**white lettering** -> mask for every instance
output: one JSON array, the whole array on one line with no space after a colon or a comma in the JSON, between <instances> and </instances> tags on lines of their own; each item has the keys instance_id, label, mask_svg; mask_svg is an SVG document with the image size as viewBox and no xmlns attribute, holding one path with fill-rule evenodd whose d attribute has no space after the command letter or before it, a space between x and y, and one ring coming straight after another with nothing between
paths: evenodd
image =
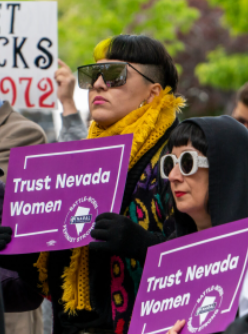
<instances>
[{"instance_id":1,"label":"white lettering","mask_svg":"<svg viewBox=\"0 0 248 334\"><path fill-rule=\"evenodd\" d=\"M197 267L196 264L193 268L193 271L190 266L189 268L188 266L187 270L185 282L188 282L189 278L192 282L194 279L196 268Z\"/></svg>"},{"instance_id":2,"label":"white lettering","mask_svg":"<svg viewBox=\"0 0 248 334\"><path fill-rule=\"evenodd\" d=\"M36 182L36 188L34 188L38 191L42 190L43 188L43 179L38 179Z\"/></svg>"},{"instance_id":3,"label":"white lettering","mask_svg":"<svg viewBox=\"0 0 248 334\"><path fill-rule=\"evenodd\" d=\"M31 204L27 203L26 203L23 208L23 214L25 215L29 215L31 211Z\"/></svg>"},{"instance_id":4,"label":"white lettering","mask_svg":"<svg viewBox=\"0 0 248 334\"><path fill-rule=\"evenodd\" d=\"M53 203L54 202L50 201L46 203L45 210L47 213L51 212L53 207Z\"/></svg>"},{"instance_id":5,"label":"white lettering","mask_svg":"<svg viewBox=\"0 0 248 334\"><path fill-rule=\"evenodd\" d=\"M155 277L151 277L147 279L148 283L149 283L148 287L147 292L150 292L151 287L152 283L155 279Z\"/></svg>"},{"instance_id":6,"label":"white lettering","mask_svg":"<svg viewBox=\"0 0 248 334\"><path fill-rule=\"evenodd\" d=\"M220 267L220 271L223 272L227 271L229 267L230 257L231 259L231 254L229 254L227 258L228 259L225 259L222 263Z\"/></svg>"},{"instance_id":7,"label":"white lettering","mask_svg":"<svg viewBox=\"0 0 248 334\"><path fill-rule=\"evenodd\" d=\"M219 273L220 266L220 262L215 262L212 267L211 274L214 275Z\"/></svg>"},{"instance_id":8,"label":"white lettering","mask_svg":"<svg viewBox=\"0 0 248 334\"><path fill-rule=\"evenodd\" d=\"M66 181L66 186L69 188L73 187L75 182L74 176L69 176Z\"/></svg>"},{"instance_id":9,"label":"white lettering","mask_svg":"<svg viewBox=\"0 0 248 334\"><path fill-rule=\"evenodd\" d=\"M66 177L67 174L63 174L63 180L60 174L57 175L56 185L56 189L60 188L59 187L63 188L65 187Z\"/></svg>"},{"instance_id":10,"label":"white lettering","mask_svg":"<svg viewBox=\"0 0 248 334\"><path fill-rule=\"evenodd\" d=\"M35 180L31 180L33 181L28 180L27 183L27 191L29 192L30 191L34 191L35 189ZM30 187L30 182L32 184Z\"/></svg>"},{"instance_id":11,"label":"white lettering","mask_svg":"<svg viewBox=\"0 0 248 334\"><path fill-rule=\"evenodd\" d=\"M230 262L230 266L229 267L231 270L237 268L239 257L238 255L237 257L233 257Z\"/></svg>"},{"instance_id":12,"label":"white lettering","mask_svg":"<svg viewBox=\"0 0 248 334\"><path fill-rule=\"evenodd\" d=\"M203 275L204 271L204 267L199 267L196 272L196 279L200 279Z\"/></svg>"},{"instance_id":13,"label":"white lettering","mask_svg":"<svg viewBox=\"0 0 248 334\"><path fill-rule=\"evenodd\" d=\"M160 309L160 305L161 305L160 301L158 301L153 305L152 312L156 314Z\"/></svg>"},{"instance_id":14,"label":"white lettering","mask_svg":"<svg viewBox=\"0 0 248 334\"><path fill-rule=\"evenodd\" d=\"M17 216L21 214L25 215L34 214L43 214L44 212L49 213L52 211L54 212L56 211L60 211L62 206L62 200L58 200L54 202L50 201L46 203L42 202L38 203L25 203L24 205L24 201L20 202L11 202L10 205L11 216Z\"/></svg>"},{"instance_id":15,"label":"white lettering","mask_svg":"<svg viewBox=\"0 0 248 334\"><path fill-rule=\"evenodd\" d=\"M53 212L58 211L60 211L61 210L62 202L61 200L57 200L56 202L55 200Z\"/></svg>"},{"instance_id":16,"label":"white lettering","mask_svg":"<svg viewBox=\"0 0 248 334\"><path fill-rule=\"evenodd\" d=\"M16 193L18 190L18 184L21 180L21 178L17 178L13 179L13 181L15 184L14 192Z\"/></svg>"},{"instance_id":17,"label":"white lettering","mask_svg":"<svg viewBox=\"0 0 248 334\"><path fill-rule=\"evenodd\" d=\"M89 174L85 174L84 178L83 179L83 185L90 185L91 181L91 176L93 175Z\"/></svg>"},{"instance_id":18,"label":"white lettering","mask_svg":"<svg viewBox=\"0 0 248 334\"><path fill-rule=\"evenodd\" d=\"M75 178L76 178L76 186L79 186L82 180L83 176L84 175L80 175L80 178L77 174Z\"/></svg>"},{"instance_id":19,"label":"white lettering","mask_svg":"<svg viewBox=\"0 0 248 334\"><path fill-rule=\"evenodd\" d=\"M173 274L169 276L167 286L170 287L174 284L174 279L175 275Z\"/></svg>"},{"instance_id":20,"label":"white lettering","mask_svg":"<svg viewBox=\"0 0 248 334\"><path fill-rule=\"evenodd\" d=\"M182 300L182 295L181 297L180 295L176 297L173 303L173 307L175 308L179 307Z\"/></svg>"},{"instance_id":21,"label":"white lettering","mask_svg":"<svg viewBox=\"0 0 248 334\"><path fill-rule=\"evenodd\" d=\"M20 202L22 203L17 202L13 203L13 202L10 203L11 207L11 216L20 215L21 213L22 208L24 203L24 201Z\"/></svg>"},{"instance_id":22,"label":"white lettering","mask_svg":"<svg viewBox=\"0 0 248 334\"><path fill-rule=\"evenodd\" d=\"M33 203L32 208L32 214L38 214L40 213L40 209L41 209L41 213L44 213L45 203L43 202L39 203ZM36 213L35 211L36 209Z\"/></svg>"},{"instance_id":23,"label":"white lettering","mask_svg":"<svg viewBox=\"0 0 248 334\"><path fill-rule=\"evenodd\" d=\"M100 181L101 174L102 170L102 168L99 168L99 169L98 173L93 174L92 181L93 184L98 184Z\"/></svg>"},{"instance_id":24,"label":"white lettering","mask_svg":"<svg viewBox=\"0 0 248 334\"><path fill-rule=\"evenodd\" d=\"M110 178L110 171L106 171L108 172L104 172L102 175L101 180L102 183L108 183Z\"/></svg>"},{"instance_id":25,"label":"white lettering","mask_svg":"<svg viewBox=\"0 0 248 334\"><path fill-rule=\"evenodd\" d=\"M146 315L144 314L149 315L150 313L155 300L154 299L151 301L146 301L146 303L142 302L141 305L141 316L142 316Z\"/></svg>"}]
</instances>

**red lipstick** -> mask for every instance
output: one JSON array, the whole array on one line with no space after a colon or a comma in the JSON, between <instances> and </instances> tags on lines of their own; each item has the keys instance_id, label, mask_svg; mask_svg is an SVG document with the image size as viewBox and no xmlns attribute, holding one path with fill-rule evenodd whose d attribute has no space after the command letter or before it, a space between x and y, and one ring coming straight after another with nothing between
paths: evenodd
<instances>
[{"instance_id":1,"label":"red lipstick","mask_svg":"<svg viewBox=\"0 0 248 334\"><path fill-rule=\"evenodd\" d=\"M102 103L109 102L101 96L96 96L93 100L93 104L97 105L104 104Z\"/></svg>"},{"instance_id":2,"label":"red lipstick","mask_svg":"<svg viewBox=\"0 0 248 334\"><path fill-rule=\"evenodd\" d=\"M175 195L177 198L180 197L184 196L186 193L187 192L177 191L176 190Z\"/></svg>"}]
</instances>

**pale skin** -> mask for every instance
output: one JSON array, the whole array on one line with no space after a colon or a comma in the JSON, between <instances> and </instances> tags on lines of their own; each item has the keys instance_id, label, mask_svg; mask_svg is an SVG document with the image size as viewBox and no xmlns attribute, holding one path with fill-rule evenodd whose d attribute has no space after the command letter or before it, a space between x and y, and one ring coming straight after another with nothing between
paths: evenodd
<instances>
[{"instance_id":1,"label":"pale skin","mask_svg":"<svg viewBox=\"0 0 248 334\"><path fill-rule=\"evenodd\" d=\"M200 231L205 229L211 227L211 218L210 214L206 210L206 206L208 199L209 175L209 168L199 168L195 174L189 176L185 176L181 174L178 163L172 170L169 175L169 179L173 196L178 210L189 215L194 221L197 227L197 230ZM185 151L196 151L200 157L204 155L201 152L194 148L191 143L187 143L189 144L183 146L177 147L173 147L172 152L177 158ZM185 192L184 196L179 197L175 196L177 191Z\"/></svg>"},{"instance_id":2,"label":"pale skin","mask_svg":"<svg viewBox=\"0 0 248 334\"><path fill-rule=\"evenodd\" d=\"M55 73L54 77L58 85L57 92L57 96L63 106L63 116L68 116L68 115L77 113L77 111L73 98L73 94L76 82L76 80L71 70L63 61L59 59L58 62L59 68Z\"/></svg>"},{"instance_id":3,"label":"pale skin","mask_svg":"<svg viewBox=\"0 0 248 334\"><path fill-rule=\"evenodd\" d=\"M151 83L143 78L142 76L129 66L127 66L127 76L126 83L123 85L118 87L108 88L103 80L102 75L98 77L89 93L89 106L92 119L96 121L100 127L105 129L118 121L135 109L137 109L142 102L151 103L154 97L159 95L162 88L159 83ZM77 112L75 104L73 100L73 92L75 85L75 79L69 67L59 59L60 68L55 73L55 79L58 84L58 91L57 95L63 106L63 115L66 116ZM94 100L97 96L106 99L105 103L95 105ZM144 66L139 64L130 63L142 73L144 72ZM120 62L120 60L113 60L103 59L97 62L99 63L106 62Z\"/></svg>"},{"instance_id":4,"label":"pale skin","mask_svg":"<svg viewBox=\"0 0 248 334\"><path fill-rule=\"evenodd\" d=\"M143 78L142 76L129 66L127 66L127 76L126 83L119 87L108 88L100 75L89 92L89 105L92 118L97 122L99 126L106 129L107 128L121 119L132 111L138 108L140 104L144 101L148 103L152 102L153 98L158 95L162 89L161 85L158 83L153 84ZM98 96L100 96L108 101L100 105L94 105L94 99ZM102 59L96 63L113 62L121 62L118 60L114 60ZM143 71L142 65L130 63L142 73Z\"/></svg>"},{"instance_id":5,"label":"pale skin","mask_svg":"<svg viewBox=\"0 0 248 334\"><path fill-rule=\"evenodd\" d=\"M174 325L166 334L178 334L184 326L185 324L185 320L178 320Z\"/></svg>"},{"instance_id":6,"label":"pale skin","mask_svg":"<svg viewBox=\"0 0 248 334\"><path fill-rule=\"evenodd\" d=\"M180 171L178 164L171 170L169 175L169 179L173 196L178 210L187 214L193 219L197 227L197 230L200 231L211 227L211 217L209 213L206 209L206 204L208 200L209 176L209 168L199 168L195 174L187 176L184 176ZM200 151L194 148L190 142L186 145L177 147L173 147L171 154L173 154L178 158L183 152L188 151L196 151L199 156L204 156ZM166 334L178 334L185 325L185 320L178 320L176 323ZM179 197L176 195L179 191L185 194Z\"/></svg>"}]
</instances>

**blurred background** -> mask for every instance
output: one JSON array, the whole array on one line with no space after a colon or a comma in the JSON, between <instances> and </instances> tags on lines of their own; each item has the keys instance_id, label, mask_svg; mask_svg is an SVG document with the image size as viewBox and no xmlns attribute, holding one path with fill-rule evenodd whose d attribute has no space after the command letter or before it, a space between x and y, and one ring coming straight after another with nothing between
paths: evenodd
<instances>
[{"instance_id":1,"label":"blurred background","mask_svg":"<svg viewBox=\"0 0 248 334\"><path fill-rule=\"evenodd\" d=\"M176 62L180 75L178 92L185 96L187 100L187 107L180 116L181 119L194 116L229 114L232 110L235 102L235 93L248 79L248 0L92 0L88 1L76 0L58 0L59 57L70 66L72 70L76 72L76 68L81 65L93 62L92 52L95 45L104 38L122 33L135 34L145 34L162 41ZM50 142L55 141L60 125L59 111L47 112L37 111L36 113L25 111L21 111L24 115L40 124L46 131ZM86 121L88 112L87 95L84 91L77 89L75 93L77 106Z\"/></svg>"}]
</instances>

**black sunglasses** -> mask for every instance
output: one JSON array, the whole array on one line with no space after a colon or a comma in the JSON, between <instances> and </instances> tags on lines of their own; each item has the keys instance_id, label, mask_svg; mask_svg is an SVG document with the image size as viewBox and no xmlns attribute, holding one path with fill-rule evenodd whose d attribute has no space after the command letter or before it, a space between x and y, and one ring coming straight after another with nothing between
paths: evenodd
<instances>
[{"instance_id":1,"label":"black sunglasses","mask_svg":"<svg viewBox=\"0 0 248 334\"><path fill-rule=\"evenodd\" d=\"M156 83L155 82L143 74L134 67L128 62L109 62L107 63L101 63L91 64L83 66L78 67L78 79L79 87L83 89L92 89L95 82L98 78L101 75L105 83L108 88L115 87L123 86L126 82L127 72L127 65L134 69L137 72L145 78L152 83Z\"/></svg>"}]
</instances>

